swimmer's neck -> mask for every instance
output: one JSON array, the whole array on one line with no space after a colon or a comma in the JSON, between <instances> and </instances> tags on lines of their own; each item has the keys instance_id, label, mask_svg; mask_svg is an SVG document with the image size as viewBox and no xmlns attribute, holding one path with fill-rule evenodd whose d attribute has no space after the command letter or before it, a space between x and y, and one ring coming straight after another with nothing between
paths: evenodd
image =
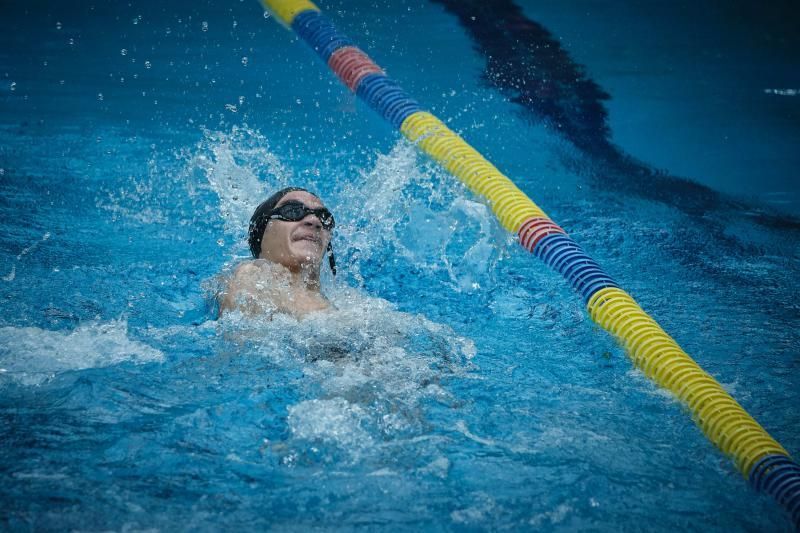
<instances>
[{"instance_id":1,"label":"swimmer's neck","mask_svg":"<svg viewBox=\"0 0 800 533\"><path fill-rule=\"evenodd\" d=\"M298 269L294 270L282 265L278 265L288 289L283 298L279 298L279 307L293 315L297 318L301 318L312 312L330 309L331 305L327 298L322 294L319 277L319 268Z\"/></svg>"},{"instance_id":2,"label":"swimmer's neck","mask_svg":"<svg viewBox=\"0 0 800 533\"><path fill-rule=\"evenodd\" d=\"M294 272L289 271L291 275L290 282L290 286L300 288L304 288L309 291L320 292L319 272L314 273L312 272L302 272L304 271Z\"/></svg>"},{"instance_id":3,"label":"swimmer's neck","mask_svg":"<svg viewBox=\"0 0 800 533\"><path fill-rule=\"evenodd\" d=\"M316 268L312 265L302 265L295 268L291 268L275 262L275 269L285 275L287 282L291 288L299 288L314 292L320 292L319 268Z\"/></svg>"}]
</instances>

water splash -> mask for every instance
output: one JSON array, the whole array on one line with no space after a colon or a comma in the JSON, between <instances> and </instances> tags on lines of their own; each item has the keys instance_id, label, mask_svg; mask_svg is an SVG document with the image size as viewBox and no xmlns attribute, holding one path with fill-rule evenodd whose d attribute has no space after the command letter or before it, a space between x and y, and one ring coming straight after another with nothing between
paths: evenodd
<instances>
[{"instance_id":1,"label":"water splash","mask_svg":"<svg viewBox=\"0 0 800 533\"><path fill-rule=\"evenodd\" d=\"M185 162L184 174L189 176L198 171L202 174L210 188L219 199L218 208L219 215L224 222L224 230L226 235L236 242L243 242L252 212L255 208L266 196L268 191L283 188L295 180L293 174L270 149L268 139L257 131L246 127L235 126L228 132L204 130L204 139L190 152L184 154Z\"/></svg>"},{"instance_id":2,"label":"water splash","mask_svg":"<svg viewBox=\"0 0 800 533\"><path fill-rule=\"evenodd\" d=\"M504 254L507 237L484 204L463 199L463 186L445 177L440 169L420 157L409 143L399 140L387 154L378 153L368 167L356 169L354 178L323 198L336 214L337 224L334 241L337 257L344 259L344 278L362 286L372 265L400 259L430 273L443 272L448 277L450 289L469 292L491 285L495 262ZM292 185L317 190L313 175L298 177L270 148L269 138L247 127L233 127L229 132L205 131L203 140L194 148L181 154L186 164L178 180L189 182L201 178L218 198L217 208L234 261L247 256L245 244L249 219L254 209L270 192Z\"/></svg>"},{"instance_id":3,"label":"water splash","mask_svg":"<svg viewBox=\"0 0 800 533\"><path fill-rule=\"evenodd\" d=\"M294 368L303 374L301 387L307 391L303 399L289 407L289 424L293 438L288 451L281 451L285 458L310 448L342 450L353 460L380 453L376 443L414 438L427 431L423 404L430 401L450 405L456 401L442 382L453 377L467 377L473 367L470 361L476 351L473 341L458 335L448 327L431 321L422 316L399 312L386 300L370 297L355 289L337 287L329 295L336 308L332 311L313 313L300 320L279 313L269 318L247 318L236 312L225 315L219 325L221 332L239 346L238 353L256 353L283 368Z\"/></svg>"},{"instance_id":4,"label":"water splash","mask_svg":"<svg viewBox=\"0 0 800 533\"><path fill-rule=\"evenodd\" d=\"M128 361L137 363L160 362L165 358L162 352L128 336L127 322L122 319L108 322L91 322L80 325L74 331L54 331L31 327L0 327L0 384L7 379L22 385L41 385L62 372L92 368L104 367Z\"/></svg>"},{"instance_id":5,"label":"water splash","mask_svg":"<svg viewBox=\"0 0 800 533\"><path fill-rule=\"evenodd\" d=\"M764 93L769 94L783 96L796 96L800 95L800 89L794 89L788 88L784 89L772 88L764 89Z\"/></svg>"},{"instance_id":6,"label":"water splash","mask_svg":"<svg viewBox=\"0 0 800 533\"><path fill-rule=\"evenodd\" d=\"M361 284L365 277L364 266L372 264L397 264L398 259L428 273L447 272L452 290L471 291L489 283L494 263L505 253L506 235L484 204L464 199L465 194L462 185L446 176L443 171L419 155L411 144L401 140L394 145L388 154L379 154L372 168L363 170L353 184L344 187L340 193L344 223L337 230L337 242L344 244L354 279Z\"/></svg>"},{"instance_id":7,"label":"water splash","mask_svg":"<svg viewBox=\"0 0 800 533\"><path fill-rule=\"evenodd\" d=\"M48 240L51 236L50 232L46 232L39 241L34 242L33 244L23 249L16 257L17 262L21 260L24 256L35 250L40 244ZM16 264L14 264L8 274L2 277L3 280L9 282L14 280L16 276Z\"/></svg>"}]
</instances>

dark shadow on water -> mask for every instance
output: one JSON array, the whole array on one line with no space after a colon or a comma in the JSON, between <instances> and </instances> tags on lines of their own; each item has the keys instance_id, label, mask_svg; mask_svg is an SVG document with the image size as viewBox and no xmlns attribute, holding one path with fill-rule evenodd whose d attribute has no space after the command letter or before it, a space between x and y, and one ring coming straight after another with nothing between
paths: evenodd
<instances>
[{"instance_id":1,"label":"dark shadow on water","mask_svg":"<svg viewBox=\"0 0 800 533\"><path fill-rule=\"evenodd\" d=\"M660 171L625 153L612 142L605 101L611 97L587 75L583 66L576 63L548 29L525 16L520 7L510 0L431 0L456 17L474 41L476 50L487 59L483 77L486 83L498 90L519 106L523 117L536 124L543 124L575 146L589 162L588 168L572 168L592 179L592 185L607 192L619 193L669 205L685 213L705 225L711 223L707 215L724 218L743 215L762 226L778 230L800 230L800 219L740 202L697 182Z\"/></svg>"}]
</instances>

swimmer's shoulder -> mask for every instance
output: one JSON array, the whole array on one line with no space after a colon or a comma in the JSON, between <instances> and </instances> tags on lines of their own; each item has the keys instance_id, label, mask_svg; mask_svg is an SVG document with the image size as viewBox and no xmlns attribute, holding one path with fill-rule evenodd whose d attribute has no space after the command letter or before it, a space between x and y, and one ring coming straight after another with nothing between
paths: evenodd
<instances>
[{"instance_id":1,"label":"swimmer's shoulder","mask_svg":"<svg viewBox=\"0 0 800 533\"><path fill-rule=\"evenodd\" d=\"M243 261L236 266L233 272L233 277L244 275L252 274L256 273L261 270L260 262L261 264L267 261L260 259L255 259L251 260L247 260Z\"/></svg>"},{"instance_id":2,"label":"swimmer's shoulder","mask_svg":"<svg viewBox=\"0 0 800 533\"><path fill-rule=\"evenodd\" d=\"M256 312L260 306L258 302L264 300L265 296L269 296L264 292L272 285L273 275L272 268L269 261L263 259L245 260L237 265L228 277L224 290L218 297L220 305L220 315L225 311L239 309L249 313Z\"/></svg>"},{"instance_id":3,"label":"swimmer's shoulder","mask_svg":"<svg viewBox=\"0 0 800 533\"><path fill-rule=\"evenodd\" d=\"M277 269L275 264L265 259L253 259L243 261L235 268L231 277L231 281L238 280L251 279L255 277L268 279L271 277L276 277L280 275L279 269Z\"/></svg>"}]
</instances>

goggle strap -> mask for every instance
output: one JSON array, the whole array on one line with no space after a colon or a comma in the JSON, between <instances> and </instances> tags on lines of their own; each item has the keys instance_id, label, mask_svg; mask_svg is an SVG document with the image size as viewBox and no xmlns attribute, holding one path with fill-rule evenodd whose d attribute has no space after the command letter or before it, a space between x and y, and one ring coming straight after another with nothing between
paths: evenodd
<instances>
[{"instance_id":1,"label":"goggle strap","mask_svg":"<svg viewBox=\"0 0 800 533\"><path fill-rule=\"evenodd\" d=\"M329 241L327 248L329 263L330 268L334 277L336 274L336 267L334 255L332 247L332 245Z\"/></svg>"}]
</instances>

